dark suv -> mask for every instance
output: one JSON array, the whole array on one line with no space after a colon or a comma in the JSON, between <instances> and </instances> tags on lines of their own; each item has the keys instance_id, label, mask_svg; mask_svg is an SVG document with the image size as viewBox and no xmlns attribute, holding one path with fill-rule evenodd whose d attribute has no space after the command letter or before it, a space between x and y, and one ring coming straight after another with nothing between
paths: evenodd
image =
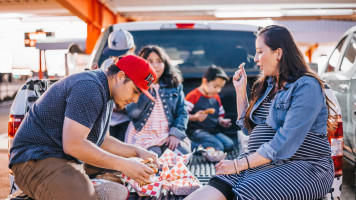
<instances>
[{"instance_id":1,"label":"dark suv","mask_svg":"<svg viewBox=\"0 0 356 200\"><path fill-rule=\"evenodd\" d=\"M94 50L95 54L91 61L96 63L100 66L103 61L107 58L100 53L107 44L108 35L114 30L121 29L129 30L133 36L138 52L143 46L150 45L157 45L164 48L171 59L173 64L177 65L183 74L184 82L184 90L185 94L200 85L202 76L209 66L214 65L220 66L224 69L228 76L232 77L237 68L242 62L246 63L245 67L249 80L249 89L259 72L257 65L254 61L255 49L255 41L256 37L254 33L258 30L258 26L239 24L216 22L203 22L199 21L191 22L158 22L137 22L116 24L110 27L104 32L99 40L104 42L98 43ZM232 119L232 122L236 121L236 101L235 92L232 84L227 83L220 94L226 113L226 117ZM237 128L233 122L233 126L223 132L235 137Z\"/></svg>"}]
</instances>

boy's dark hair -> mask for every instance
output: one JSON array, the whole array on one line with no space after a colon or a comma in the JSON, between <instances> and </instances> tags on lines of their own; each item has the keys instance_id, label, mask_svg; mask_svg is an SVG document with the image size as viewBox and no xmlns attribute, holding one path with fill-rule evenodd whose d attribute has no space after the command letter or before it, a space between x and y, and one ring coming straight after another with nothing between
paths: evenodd
<instances>
[{"instance_id":1,"label":"boy's dark hair","mask_svg":"<svg viewBox=\"0 0 356 200\"><path fill-rule=\"evenodd\" d=\"M221 78L225 80L225 81L229 81L229 77L227 75L221 67L218 67L214 65L213 65L209 67L205 73L204 72L203 78L206 78L208 82L215 80L217 78Z\"/></svg>"}]
</instances>

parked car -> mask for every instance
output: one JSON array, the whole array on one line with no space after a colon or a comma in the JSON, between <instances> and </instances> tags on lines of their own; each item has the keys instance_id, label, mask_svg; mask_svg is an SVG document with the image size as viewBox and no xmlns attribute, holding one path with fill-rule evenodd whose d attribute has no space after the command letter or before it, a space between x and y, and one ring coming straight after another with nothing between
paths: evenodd
<instances>
[{"instance_id":1,"label":"parked car","mask_svg":"<svg viewBox=\"0 0 356 200\"><path fill-rule=\"evenodd\" d=\"M187 93L198 86L201 82L202 75L209 66L214 64L223 68L231 78L241 62L246 62L245 69L248 76L248 88L250 89L259 72L257 65L254 61L255 49L255 33L259 27L251 25L219 22L186 21L182 22L173 21L136 22L116 24L107 28L100 37L94 49L88 67L97 62L99 67L107 57L103 56L102 51L107 45L107 40L110 33L115 30L122 29L130 31L134 38L138 52L143 46L153 44L163 47L173 62L179 67L182 72L184 80L184 92ZM9 127L10 144L11 146L11 139L15 134L17 129L28 109L33 103L52 83L45 80L26 84L19 92L11 108ZM200 158L191 162L188 167L192 172L202 183L206 183L215 172L214 164L206 162L204 159ZM228 82L220 94L226 113L226 117L236 121L236 98L234 88L231 82ZM342 139L342 129L329 130L329 139L333 151L338 153L333 155L334 160L339 159L341 150L341 162L342 160L342 148L339 144ZM329 199L341 197L342 170L337 167L333 187L330 192L325 198ZM340 110L332 91L327 89L327 94L334 103L335 106L333 114L340 116ZM237 126L233 126L225 131L230 137L236 140L236 136ZM237 157L236 150L228 155L227 158ZM12 177L10 177L12 188L16 188ZM338 117L339 126L342 127L341 117ZM169 195L169 199L173 199L176 197Z\"/></svg>"},{"instance_id":2,"label":"parked car","mask_svg":"<svg viewBox=\"0 0 356 200\"><path fill-rule=\"evenodd\" d=\"M94 55L89 63L96 63L100 66L107 57L103 56L101 52L107 45L107 39L109 35L113 30L122 29L128 30L133 36L136 47L136 54L143 47L147 45L157 45L164 48L171 59L173 64L177 65L181 71L184 79L183 87L185 94L192 90L201 83L201 79L205 71L213 64L220 66L224 69L228 76L232 77L238 66L245 61L245 67L248 77L249 75L248 86L250 89L259 72L257 65L254 61L255 49L255 33L259 27L254 25L238 24L234 23L191 21L159 21L157 22L143 22L121 23L109 27L102 35L94 50ZM231 102L236 102L234 86L228 82L220 94L226 113L226 117L236 121L236 104ZM226 130L225 133L232 136L236 135L237 126L233 122L233 126Z\"/></svg>"},{"instance_id":3,"label":"parked car","mask_svg":"<svg viewBox=\"0 0 356 200\"><path fill-rule=\"evenodd\" d=\"M356 95L356 26L355 26L347 31L346 31L329 57L326 65L321 69L321 73L320 75L323 80L327 82L330 87L334 92L337 99L341 107L342 117L343 121L344 143L343 147L344 153L344 158L352 163L356 168L356 98L355 93Z\"/></svg>"}]
</instances>

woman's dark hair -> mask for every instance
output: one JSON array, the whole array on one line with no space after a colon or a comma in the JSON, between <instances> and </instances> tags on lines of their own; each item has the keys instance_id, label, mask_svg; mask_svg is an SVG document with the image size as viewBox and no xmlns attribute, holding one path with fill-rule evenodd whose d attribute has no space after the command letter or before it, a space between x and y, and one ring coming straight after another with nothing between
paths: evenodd
<instances>
[{"instance_id":1,"label":"woman's dark hair","mask_svg":"<svg viewBox=\"0 0 356 200\"><path fill-rule=\"evenodd\" d=\"M230 80L229 79L229 78L222 68L220 67L218 67L214 65L213 65L211 66L210 66L204 74L203 77L207 79L208 82L215 80L217 78L221 78L226 81Z\"/></svg>"},{"instance_id":2,"label":"woman's dark hair","mask_svg":"<svg viewBox=\"0 0 356 200\"><path fill-rule=\"evenodd\" d=\"M279 75L276 77L277 87L278 90L283 88L283 82L294 82L298 79L303 76L309 76L313 77L317 79L323 91L324 88L324 84L320 78L311 70L306 62L303 57L303 55L297 46L292 35L289 30L285 27L280 25L270 25L258 31L256 35L262 38L267 46L272 50L282 49L282 56L280 59L278 69L279 67ZM257 101L264 93L268 85L266 81L268 77L261 74L253 85L251 92L251 98L249 106L246 111L244 120L246 128L251 132L255 125L249 117L253 106ZM328 111L329 109L329 119L330 117L330 105L332 103L326 96ZM332 127L330 120L328 120L328 127Z\"/></svg>"},{"instance_id":3,"label":"woman's dark hair","mask_svg":"<svg viewBox=\"0 0 356 200\"><path fill-rule=\"evenodd\" d=\"M145 59L147 59L149 55L153 52L157 54L162 60L165 66L164 71L161 77L160 76L160 81L161 81L169 86L167 87L176 87L183 82L183 79L180 71L177 67L172 65L168 55L167 54L164 50L164 49L158 46L154 45L149 45L142 48L139 53L139 56Z\"/></svg>"}]
</instances>

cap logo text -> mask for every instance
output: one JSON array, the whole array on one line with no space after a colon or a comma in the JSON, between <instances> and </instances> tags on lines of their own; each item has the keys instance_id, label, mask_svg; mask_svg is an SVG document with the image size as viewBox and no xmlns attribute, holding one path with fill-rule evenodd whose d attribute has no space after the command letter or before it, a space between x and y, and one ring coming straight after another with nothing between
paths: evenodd
<instances>
[{"instance_id":1,"label":"cap logo text","mask_svg":"<svg viewBox=\"0 0 356 200\"><path fill-rule=\"evenodd\" d=\"M151 87L150 86L154 80L154 78L152 74L150 72L147 77L146 76L145 80L147 83L148 81L147 86Z\"/></svg>"}]
</instances>

